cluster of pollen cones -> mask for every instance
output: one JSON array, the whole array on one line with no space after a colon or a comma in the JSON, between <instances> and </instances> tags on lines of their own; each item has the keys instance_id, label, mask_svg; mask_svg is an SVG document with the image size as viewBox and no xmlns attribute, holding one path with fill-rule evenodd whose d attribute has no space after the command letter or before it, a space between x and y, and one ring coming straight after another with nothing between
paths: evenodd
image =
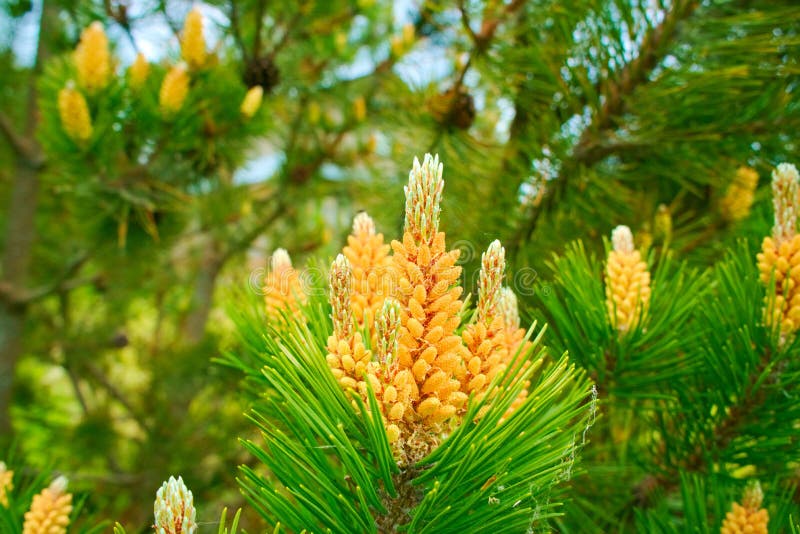
<instances>
[{"instance_id":1,"label":"cluster of pollen cones","mask_svg":"<svg viewBox=\"0 0 800 534\"><path fill-rule=\"evenodd\" d=\"M355 219L347 244L331 266L330 284L333 330L327 342L327 363L342 388L366 398L371 388L378 399L388 436L401 463L418 461L436 447L444 432L461 422L471 395L479 399L486 394L493 379L506 368L525 345L525 332L520 326L516 298L512 290L503 286L506 252L497 240L483 254L477 309L472 320L463 327L461 273L458 250L447 250L445 233L439 230L440 207L444 183L439 158L426 155L422 163L415 159L406 190L405 224L402 239L386 244L371 218L362 212ZM276 251L266 283L267 314L274 319L297 311L305 298L285 250ZM524 389L516 405L528 395Z\"/></svg>"}]
</instances>

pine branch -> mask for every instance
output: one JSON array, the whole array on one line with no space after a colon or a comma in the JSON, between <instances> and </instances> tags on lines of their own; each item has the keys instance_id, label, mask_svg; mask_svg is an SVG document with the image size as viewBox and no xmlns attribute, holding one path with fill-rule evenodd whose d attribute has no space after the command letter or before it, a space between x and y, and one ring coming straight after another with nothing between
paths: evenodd
<instances>
[{"instance_id":1,"label":"pine branch","mask_svg":"<svg viewBox=\"0 0 800 534\"><path fill-rule=\"evenodd\" d=\"M8 116L4 113L0 111L0 129L8 141L11 146L26 165L35 170L41 170L45 164L45 160L44 156L38 148L35 142L18 134L12 124Z\"/></svg>"},{"instance_id":2,"label":"pine branch","mask_svg":"<svg viewBox=\"0 0 800 534\"><path fill-rule=\"evenodd\" d=\"M674 43L679 23L691 17L700 4L695 0L678 0L659 25L653 28L645 35L636 57L625 65L614 80L606 80L600 84L602 105L593 118L592 123L585 128L574 149L570 158L564 162L557 179L549 181L542 200L538 205L533 207L527 219L523 218L509 246L512 255L525 241L529 240L536 228L543 212L551 211L558 199L568 186L570 177L580 174L581 168L590 167L619 150L622 146L607 142L609 136L607 131L614 126L615 119L625 111L625 98L630 95L639 87L647 84L651 73Z\"/></svg>"}]
</instances>

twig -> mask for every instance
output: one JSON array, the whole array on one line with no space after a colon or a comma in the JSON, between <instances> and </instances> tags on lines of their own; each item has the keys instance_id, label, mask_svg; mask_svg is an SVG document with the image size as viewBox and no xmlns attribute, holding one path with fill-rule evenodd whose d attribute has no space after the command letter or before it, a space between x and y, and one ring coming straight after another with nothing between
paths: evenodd
<instances>
[{"instance_id":1,"label":"twig","mask_svg":"<svg viewBox=\"0 0 800 534\"><path fill-rule=\"evenodd\" d=\"M234 1L230 3L230 16L231 28L234 38L234 39L242 54L244 63L247 64L249 60L248 57L248 51L245 46L240 29L239 14L237 6L238 2Z\"/></svg>"},{"instance_id":2,"label":"twig","mask_svg":"<svg viewBox=\"0 0 800 534\"><path fill-rule=\"evenodd\" d=\"M265 0L259 0L256 7L255 18L254 45L253 43L253 57L257 59L260 55L262 39L261 36L263 26L264 10L266 6Z\"/></svg>"},{"instance_id":3,"label":"twig","mask_svg":"<svg viewBox=\"0 0 800 534\"><path fill-rule=\"evenodd\" d=\"M8 116L4 113L0 111L0 128L12 147L20 158L21 157L27 165L34 169L42 169L46 160L31 141L18 134L14 128Z\"/></svg>"}]
</instances>

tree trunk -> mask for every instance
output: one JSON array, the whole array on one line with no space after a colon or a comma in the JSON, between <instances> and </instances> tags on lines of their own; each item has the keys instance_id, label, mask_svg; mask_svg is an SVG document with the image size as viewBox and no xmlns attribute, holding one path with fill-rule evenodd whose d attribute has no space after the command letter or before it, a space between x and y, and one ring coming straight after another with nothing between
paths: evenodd
<instances>
[{"instance_id":1,"label":"tree trunk","mask_svg":"<svg viewBox=\"0 0 800 534\"><path fill-rule=\"evenodd\" d=\"M4 285L12 291L11 298L0 302L0 442L10 439L11 433L10 405L15 366L23 350L23 342L26 305L14 302L13 293L25 287L27 274L35 235L35 217L39 186L38 171L18 156L10 204L6 213L8 223L2 260L2 273Z\"/></svg>"},{"instance_id":2,"label":"tree trunk","mask_svg":"<svg viewBox=\"0 0 800 534\"><path fill-rule=\"evenodd\" d=\"M38 202L39 174L44 165L44 159L35 137L38 115L36 82L45 59L49 55L48 43L52 22L57 21L58 13L52 2L42 1L36 59L28 88L26 113L22 135L16 135L9 121L5 120L3 129L17 152L10 204L6 213L7 226L2 257L0 261L0 282L8 290L6 299L0 299L0 447L12 439L10 407L16 365L23 351L26 306L14 299L14 295L24 295L35 236L35 218Z\"/></svg>"},{"instance_id":3,"label":"tree trunk","mask_svg":"<svg viewBox=\"0 0 800 534\"><path fill-rule=\"evenodd\" d=\"M196 276L192 301L190 310L184 321L182 331L183 343L190 346L199 343L205 335L206 324L213 302L216 280L224 262L217 249L216 243L212 240L204 251Z\"/></svg>"}]
</instances>

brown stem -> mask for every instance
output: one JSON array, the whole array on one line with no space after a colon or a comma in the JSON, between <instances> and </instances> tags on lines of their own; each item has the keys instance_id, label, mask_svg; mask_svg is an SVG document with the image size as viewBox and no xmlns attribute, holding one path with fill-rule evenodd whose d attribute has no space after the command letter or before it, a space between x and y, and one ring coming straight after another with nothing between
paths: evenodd
<instances>
[{"instance_id":1,"label":"brown stem","mask_svg":"<svg viewBox=\"0 0 800 534\"><path fill-rule=\"evenodd\" d=\"M392 499L385 495L384 502L387 512L376 519L379 534L388 534L398 532L398 527L408 524L411 519L410 512L419 504L422 499L423 495L419 487L413 485L413 480L418 473L415 469L409 468L393 476L394 485L397 490L397 496Z\"/></svg>"}]
</instances>

